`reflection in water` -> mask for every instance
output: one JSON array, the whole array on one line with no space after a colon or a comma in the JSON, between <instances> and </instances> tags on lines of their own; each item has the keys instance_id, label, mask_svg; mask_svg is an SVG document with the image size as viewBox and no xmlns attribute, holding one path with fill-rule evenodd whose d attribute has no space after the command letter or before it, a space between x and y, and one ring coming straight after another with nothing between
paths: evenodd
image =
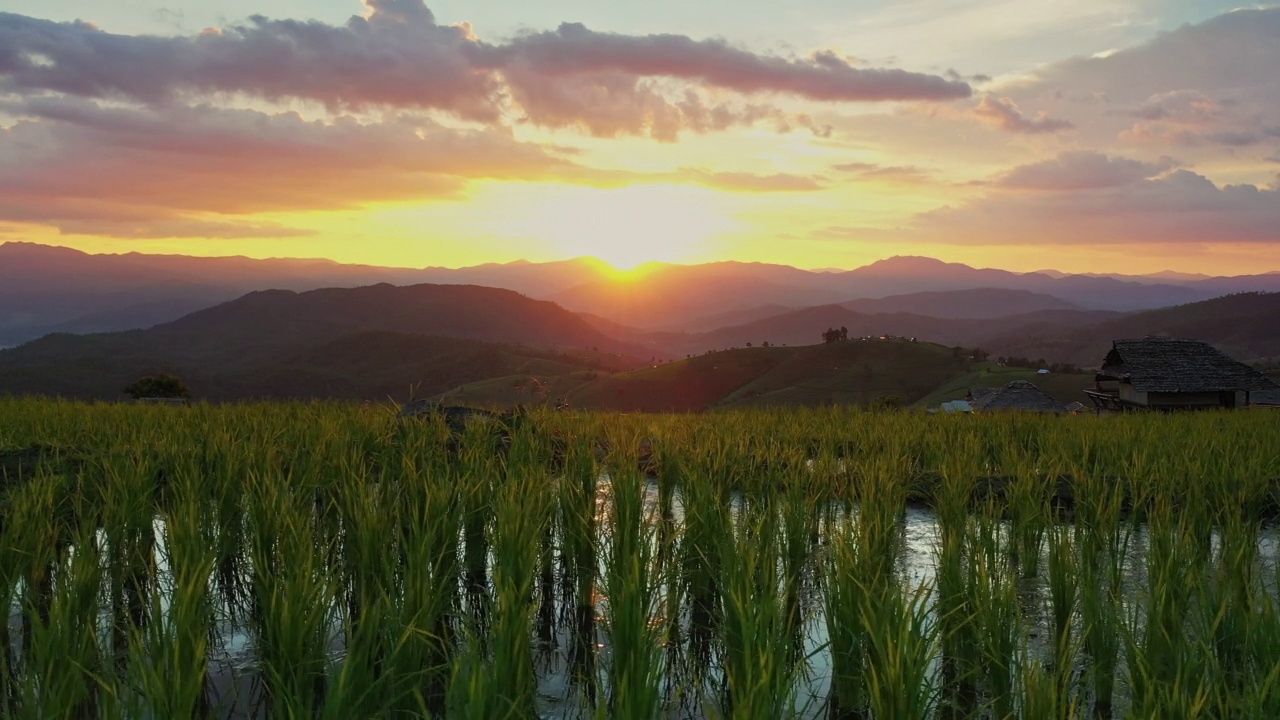
<instances>
[{"instance_id":1,"label":"reflection in water","mask_svg":"<svg viewBox=\"0 0 1280 720\"><path fill-rule=\"evenodd\" d=\"M818 507L797 494L750 506L740 495L719 495L710 483L692 486L690 497L676 484L650 479L644 487L643 504L656 593L650 622L663 642L661 689L671 718L716 717L733 703L726 674L726 562L741 571L743 557L726 557L726 537L766 546L776 568L755 567L758 601L771 594L780 612L777 657L794 667L792 710L798 718L856 717L833 702L833 649L830 644L823 570L830 563L833 539L862 522L858 507L833 504ZM1073 586L1085 572L1071 525L1051 526L1039 541L1020 541L1016 523L997 517L969 519L956 545L947 545L936 513L923 507L905 506L891 527L893 574L906 598L921 587L929 590L921 627L948 624L947 606L964 606L965 580L939 575L939 566L990 572L1012 563L973 550L986 547L1019 552L1017 571L1009 573L1008 615L993 615L986 630L995 652L1010 659L1023 651L1052 667L1065 658L1081 686L1097 687L1081 652L1068 652L1063 639L1087 640L1079 613L1062 611L1082 602ZM573 718L609 699L608 672L612 658L608 599L604 590L613 510L610 478L602 475L574 496L566 492L555 522L545 528L532 577L532 647L541 717ZM168 617L174 579L165 521L98 534L94 552L55 552L34 585L19 584L0 642L15 660L10 669L32 661L33 623L49 623L58 579L69 575L78 555L95 557L103 570L97 629L121 673L128 672L130 634ZM213 623L209 630L207 691L200 714L229 719L269 717L263 680L265 601L254 591L257 568L245 549L246 526L234 505L212 509L210 578ZM460 586L446 589L449 605L431 621L442 646L439 656L423 662L438 667L465 641L485 643L494 601L493 519L487 502L465 506L453 549L461 558ZM1119 588L1128 612L1139 610L1153 568L1151 553L1168 553L1165 536L1138 525L1125 543ZM975 681L963 671L966 650L945 637L929 658L928 670L958 717L982 705ZM350 637L367 611L353 594L341 600L333 593L322 626L331 676L350 658ZM1250 551L1259 570L1253 579L1275 594L1275 563L1280 540L1274 527L1263 527ZM444 708L446 674L436 673L424 680L424 704L437 712ZM1208 558L1225 551L1216 531L1205 543ZM92 695L80 705L81 717L97 716ZM989 669L988 681L997 687L1014 681ZM388 648L371 650L369 662L378 663ZM1111 702L1099 700L1098 714L1111 715ZM327 689L317 684L314 697L321 704ZM1126 689L1120 685L1115 701L1123 706ZM573 513L573 501L590 511ZM154 616L148 603L159 597Z\"/></svg>"}]
</instances>

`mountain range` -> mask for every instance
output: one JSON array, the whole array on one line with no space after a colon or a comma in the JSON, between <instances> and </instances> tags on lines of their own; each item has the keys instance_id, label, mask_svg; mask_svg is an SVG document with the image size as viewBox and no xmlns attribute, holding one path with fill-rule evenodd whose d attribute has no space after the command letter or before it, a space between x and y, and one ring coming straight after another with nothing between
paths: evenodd
<instances>
[{"instance_id":1,"label":"mountain range","mask_svg":"<svg viewBox=\"0 0 1280 720\"><path fill-rule=\"evenodd\" d=\"M39 394L114 400L131 380L158 371L176 372L206 399L295 398L402 399L432 395L505 404L569 397L578 406L617 409L708 409L748 404L868 402L884 397L916 403L1012 372L1097 366L1113 339L1151 335L1194 337L1214 344L1234 357L1276 367L1280 351L1280 292L1235 291L1280 284L1280 274L1224 278L1171 276L1125 279L977 269L920 258L893 258L849 272L814 272L766 264L650 265L622 277L594 259L412 270L312 261L85 254L61 248L11 243L0 247L0 338L23 344L0 352L0 393ZM1090 382L1092 375L1067 372L1049 383L1066 398ZM1214 297L1135 310L1130 305L1207 294ZM850 341L825 345L820 342L828 329L838 329ZM938 288L985 281L992 286ZM411 282L425 275L446 282Z\"/></svg>"},{"instance_id":2,"label":"mountain range","mask_svg":"<svg viewBox=\"0 0 1280 720\"><path fill-rule=\"evenodd\" d=\"M11 241L0 246L0 346L15 345L52 332L91 333L141 328L163 323L255 290L304 290L372 285L457 284L503 288L644 331L705 332L807 307L841 304L860 312L908 312L938 317L928 298L877 305L865 301L913 294L985 289L1023 291L1022 296L1005 295L993 304L981 295L942 297L950 318L987 318L1004 303L1007 316L1047 309L1128 311L1166 307L1244 291L1280 291L1280 273L1231 277L1067 275L1054 272L1023 273L977 268L920 257L893 257L850 271L813 271L762 263L720 262L698 265L648 264L622 275L590 257L547 263L518 262L459 268L396 268L342 264L327 260L220 258L138 254L89 254L67 248Z\"/></svg>"}]
</instances>

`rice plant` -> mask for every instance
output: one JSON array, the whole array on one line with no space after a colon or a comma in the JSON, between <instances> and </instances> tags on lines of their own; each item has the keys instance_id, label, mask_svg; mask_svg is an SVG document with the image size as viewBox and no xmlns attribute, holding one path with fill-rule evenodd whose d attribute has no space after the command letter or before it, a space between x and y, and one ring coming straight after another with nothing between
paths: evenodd
<instances>
[{"instance_id":1,"label":"rice plant","mask_svg":"<svg viewBox=\"0 0 1280 720\"><path fill-rule=\"evenodd\" d=\"M766 409L698 415L611 415L533 411L507 423L484 417L460 429L436 418L401 422L389 408L320 403L161 407L0 398L0 599L11 613L0 629L0 718L412 718L713 718L1222 717L1280 717L1280 534L1280 427L1264 412L1053 418L998 415L943 417L842 408Z\"/></svg>"}]
</instances>

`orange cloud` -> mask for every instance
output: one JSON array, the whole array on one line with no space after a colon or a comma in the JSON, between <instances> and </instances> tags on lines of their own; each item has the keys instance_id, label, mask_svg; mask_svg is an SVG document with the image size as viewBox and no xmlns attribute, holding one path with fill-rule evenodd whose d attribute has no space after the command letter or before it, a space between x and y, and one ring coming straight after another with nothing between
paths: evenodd
<instances>
[{"instance_id":1,"label":"orange cloud","mask_svg":"<svg viewBox=\"0 0 1280 720\"><path fill-rule=\"evenodd\" d=\"M49 223L67 232L98 232L128 236L188 234L202 236L242 235L260 229L265 236L288 232L261 224L195 222L199 214L240 215L268 212L359 207L372 202L447 197L457 194L469 179L481 178L599 183L621 182L607 173L582 166L497 130L453 130L421 118L389 117L375 124L340 116L331 122L307 121L292 113L270 114L205 106L145 110L102 107L86 101L46 100L9 108L27 118L0 132L0 204L0 218ZM138 229L147 217L158 223L151 229Z\"/></svg>"},{"instance_id":2,"label":"orange cloud","mask_svg":"<svg viewBox=\"0 0 1280 720\"><path fill-rule=\"evenodd\" d=\"M395 115L370 123L342 115L330 121L308 121L293 113L271 113L206 106L147 109L108 108L89 101L61 99L9 104L6 109L25 118L0 135L0 220L47 224L69 233L95 233L120 237L275 237L295 235L303 231L236 217L264 213L356 208L379 202L416 201L455 197L473 180L543 181L605 187L644 183L688 183L741 192L803 191L821 189L815 178L785 174L761 175L690 168L645 174L593 168L567 158L556 148L518 141L499 129L458 130L417 116Z\"/></svg>"}]
</instances>

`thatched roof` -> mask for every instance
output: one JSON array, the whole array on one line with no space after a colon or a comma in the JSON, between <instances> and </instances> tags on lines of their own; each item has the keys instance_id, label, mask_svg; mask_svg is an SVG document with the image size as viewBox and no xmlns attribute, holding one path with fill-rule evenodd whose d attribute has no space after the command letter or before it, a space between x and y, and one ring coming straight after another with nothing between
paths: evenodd
<instances>
[{"instance_id":1,"label":"thatched roof","mask_svg":"<svg viewBox=\"0 0 1280 720\"><path fill-rule=\"evenodd\" d=\"M982 403L991 396L1000 391L1003 388L993 387L976 387L969 390L969 400L971 404L977 405Z\"/></svg>"},{"instance_id":2,"label":"thatched roof","mask_svg":"<svg viewBox=\"0 0 1280 720\"><path fill-rule=\"evenodd\" d=\"M970 403L975 411L984 412L1007 410L1062 413L1066 412L1066 408L1031 382L1021 380L1017 380L998 388L974 388L970 390Z\"/></svg>"},{"instance_id":3,"label":"thatched roof","mask_svg":"<svg viewBox=\"0 0 1280 720\"><path fill-rule=\"evenodd\" d=\"M1154 337L1138 340L1117 340L1105 359L1099 375L1131 384L1136 391L1177 393L1268 390L1275 387L1274 383L1254 369L1229 357L1207 343L1194 340Z\"/></svg>"},{"instance_id":4,"label":"thatched roof","mask_svg":"<svg viewBox=\"0 0 1280 720\"><path fill-rule=\"evenodd\" d=\"M398 419L423 418L435 415L443 417L446 424L451 430L460 434L465 431L467 423L472 419L477 417L502 419L504 414L480 408L461 406L447 406L431 400L416 400L405 404L397 415Z\"/></svg>"},{"instance_id":5,"label":"thatched roof","mask_svg":"<svg viewBox=\"0 0 1280 720\"><path fill-rule=\"evenodd\" d=\"M1273 389L1251 391L1249 399L1250 404L1262 406L1276 407L1280 407L1280 385L1274 385Z\"/></svg>"}]
</instances>

